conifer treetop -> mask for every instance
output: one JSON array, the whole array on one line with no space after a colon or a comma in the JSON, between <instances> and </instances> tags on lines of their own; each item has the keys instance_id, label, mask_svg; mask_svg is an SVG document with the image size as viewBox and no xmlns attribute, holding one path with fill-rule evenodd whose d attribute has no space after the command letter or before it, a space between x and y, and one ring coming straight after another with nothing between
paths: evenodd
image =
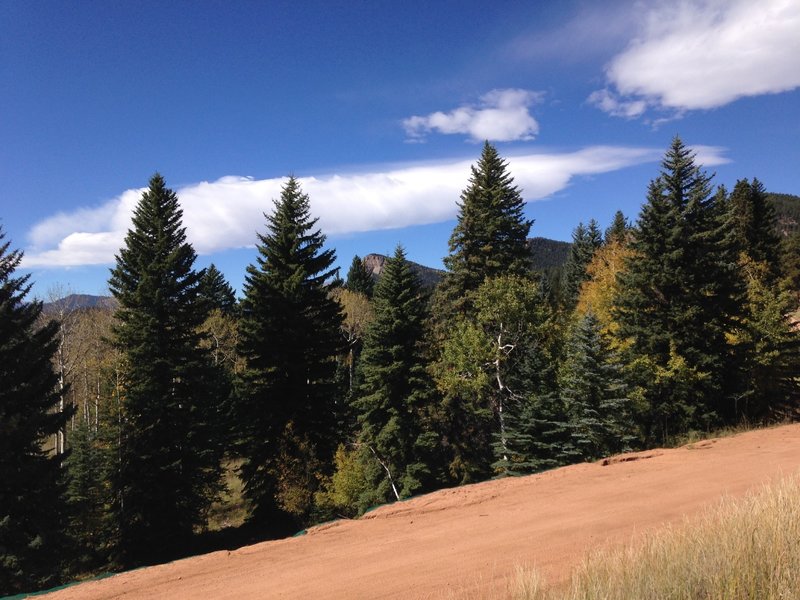
<instances>
[{"instance_id":1,"label":"conifer treetop","mask_svg":"<svg viewBox=\"0 0 800 600\"><path fill-rule=\"evenodd\" d=\"M486 142L478 163L472 166L469 184L460 197L457 223L449 241L450 255L444 258L444 263L449 272L443 283L453 299L461 298L477 289L485 279L502 275L525 275L529 272L530 256L526 241L533 221L524 217L524 201L520 192L507 168L507 162L500 157L495 147Z\"/></svg>"},{"instance_id":2,"label":"conifer treetop","mask_svg":"<svg viewBox=\"0 0 800 600\"><path fill-rule=\"evenodd\" d=\"M337 274L338 270L330 268L335 260L335 252L331 249L323 249L326 236L318 229L314 229L318 219L311 218L309 196L301 191L299 181L291 175L283 188L279 199L275 201L275 209L272 214L265 214L267 221L267 234L258 233L258 247L257 265L249 265L245 285L252 285L258 278L262 277L287 290L300 287L313 288L320 286Z\"/></svg>"}]
</instances>

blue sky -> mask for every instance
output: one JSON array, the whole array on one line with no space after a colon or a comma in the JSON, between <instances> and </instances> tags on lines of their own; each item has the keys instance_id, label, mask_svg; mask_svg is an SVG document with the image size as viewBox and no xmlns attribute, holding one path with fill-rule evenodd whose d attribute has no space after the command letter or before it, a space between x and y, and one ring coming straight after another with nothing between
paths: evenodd
<instances>
[{"instance_id":1,"label":"blue sky","mask_svg":"<svg viewBox=\"0 0 800 600\"><path fill-rule=\"evenodd\" d=\"M402 241L411 260L440 267L457 209L456 204L485 138L493 142L507 161L535 222L531 234L568 241L576 223L595 217L604 227L618 208L635 218L665 148L676 133L692 146L718 183L731 187L738 178L758 176L770 191L800 194L800 0L752 0L488 2L132 2L4 0L0 5L0 221L13 246L25 250L22 272L31 272L39 298L58 286L80 293L105 293L108 270L129 226L130 212L151 175L158 170L181 197L188 237L199 253L198 267L214 262L237 289L255 255L253 244L286 174L297 175L344 270L354 254L389 253Z\"/></svg>"}]
</instances>

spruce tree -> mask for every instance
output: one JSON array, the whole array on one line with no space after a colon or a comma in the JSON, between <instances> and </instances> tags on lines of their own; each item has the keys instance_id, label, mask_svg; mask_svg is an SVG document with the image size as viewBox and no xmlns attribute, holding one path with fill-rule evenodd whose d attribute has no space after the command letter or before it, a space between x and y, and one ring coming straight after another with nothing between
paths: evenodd
<instances>
[{"instance_id":1,"label":"spruce tree","mask_svg":"<svg viewBox=\"0 0 800 600\"><path fill-rule=\"evenodd\" d=\"M284 532L307 521L313 509L313 497L320 476L329 473L336 445L337 412L343 408L337 404L336 356L345 350L341 335L342 317L339 304L331 297L329 280L336 274L334 251L323 249L325 236L315 228L316 220L310 217L309 199L294 177L290 177L267 220L267 234L258 234L257 263L247 267L240 330L240 352L247 362L236 409L241 441L240 450L245 461L241 473L256 522L277 532Z\"/></svg>"},{"instance_id":2,"label":"spruce tree","mask_svg":"<svg viewBox=\"0 0 800 600\"><path fill-rule=\"evenodd\" d=\"M234 290L216 266L212 263L209 267L204 270L200 282L200 291L201 297L209 304L209 310L218 310L225 314L231 314L235 311L237 303Z\"/></svg>"},{"instance_id":3,"label":"spruce tree","mask_svg":"<svg viewBox=\"0 0 800 600\"><path fill-rule=\"evenodd\" d=\"M705 427L732 414L726 370L730 368L730 349L726 341L740 292L736 280L736 260L725 225L721 194L712 195L710 179L695 163L694 155L677 136L665 155L660 176L649 184L647 201L642 209L631 244L632 253L619 277L620 286L615 299L615 315L619 322L619 338L630 341L628 363L639 369L639 382L651 411L648 425L651 435L661 436L690 426ZM686 390L681 394L672 392L671 388ZM681 377L670 385L669 377Z\"/></svg>"},{"instance_id":4,"label":"spruce tree","mask_svg":"<svg viewBox=\"0 0 800 600\"><path fill-rule=\"evenodd\" d=\"M604 240L604 244L608 244L614 242L623 243L627 242L627 238L630 231L630 226L627 219L624 215L622 211L618 210L615 214L611 224L605 231Z\"/></svg>"},{"instance_id":5,"label":"spruce tree","mask_svg":"<svg viewBox=\"0 0 800 600\"><path fill-rule=\"evenodd\" d=\"M561 300L567 313L572 312L576 305L582 284L588 279L587 268L595 253L603 245L603 239L597 222L593 218L587 227L580 223L573 232L573 240L567 260L564 266L564 274L561 282L562 286Z\"/></svg>"},{"instance_id":6,"label":"spruce tree","mask_svg":"<svg viewBox=\"0 0 800 600\"><path fill-rule=\"evenodd\" d=\"M800 397L800 334L792 322L791 312L796 307L791 293L774 285L774 271L767 262L757 262L745 256L740 265L747 284L742 314L735 336L741 383L735 397L736 416L755 421L778 416L795 411Z\"/></svg>"},{"instance_id":7,"label":"spruce tree","mask_svg":"<svg viewBox=\"0 0 800 600\"><path fill-rule=\"evenodd\" d=\"M513 184L513 177L507 172L507 164L492 145L486 142L477 165L471 167L471 175L468 187L461 193L457 222L449 241L450 254L443 260L448 270L437 291L439 310L470 317L473 312L473 295L485 279L503 275L526 276L530 269L530 254L526 241L533 221L524 218L524 201L518 187Z\"/></svg>"},{"instance_id":8,"label":"spruce tree","mask_svg":"<svg viewBox=\"0 0 800 600\"><path fill-rule=\"evenodd\" d=\"M59 396L56 388L58 380L51 363L58 345L58 325L53 321L41 324L42 302L27 301L26 297L30 291L29 276L14 277L14 272L21 262L22 254L19 250L9 250L10 242L4 242L5 234L0 227L0 596L46 587L58 581L63 547L61 543L62 487L59 468L64 457L47 451L42 447L69 420L70 413L57 411Z\"/></svg>"},{"instance_id":9,"label":"spruce tree","mask_svg":"<svg viewBox=\"0 0 800 600\"><path fill-rule=\"evenodd\" d=\"M780 240L776 234L777 222L774 206L768 199L763 185L759 180L754 178L751 184L747 179L737 181L727 203L728 217L731 221L732 232L735 238L736 248L739 252L743 253L753 261L766 264L769 268L768 274L773 281L777 280L780 274Z\"/></svg>"},{"instance_id":10,"label":"spruce tree","mask_svg":"<svg viewBox=\"0 0 800 600\"><path fill-rule=\"evenodd\" d=\"M630 401L626 396L625 384L622 379L620 363L616 362L609 345L601 333L599 322L592 312L587 312L575 325L567 341L564 360L559 377L560 392L570 429L570 441L564 446L563 451L568 462L578 462L592 460L628 449L634 437Z\"/></svg>"},{"instance_id":11,"label":"spruce tree","mask_svg":"<svg viewBox=\"0 0 800 600\"><path fill-rule=\"evenodd\" d=\"M80 414L78 419L78 423L71 434L70 453L66 462L67 470L67 483L65 492L66 508L68 516L67 532L71 543L70 562L70 571L75 574L85 574L103 567L108 561L108 506L110 499L108 492L108 484L113 466L113 452L102 439L102 433L89 422L87 415Z\"/></svg>"},{"instance_id":12,"label":"spruce tree","mask_svg":"<svg viewBox=\"0 0 800 600\"><path fill-rule=\"evenodd\" d=\"M358 255L355 255L348 271L345 286L349 291L361 293L370 298L372 297L374 288L374 281L371 274L367 270L363 261Z\"/></svg>"},{"instance_id":13,"label":"spruce tree","mask_svg":"<svg viewBox=\"0 0 800 600\"><path fill-rule=\"evenodd\" d=\"M359 442L367 447L382 468L372 471L379 473L379 480L373 483L376 502L404 498L432 486L432 476L429 465L436 439L430 427L430 406L432 383L428 377L422 349L427 302L416 276L411 270L402 247L398 246L392 258L387 259L382 276L375 289L374 304L374 319L366 331L360 364L361 382L355 403L360 427Z\"/></svg>"},{"instance_id":14,"label":"spruce tree","mask_svg":"<svg viewBox=\"0 0 800 600\"><path fill-rule=\"evenodd\" d=\"M116 562L126 566L167 560L184 550L195 528L203 524L205 512L219 490L221 446L218 434L218 400L225 395L218 372L212 365L208 350L201 347L202 335L198 330L208 315L207 303L201 297L201 274L192 269L196 255L185 234L178 199L159 174L155 174L135 209L132 223L111 273L109 288L120 305L115 314L114 343L125 357L120 430L119 465L113 481L117 535Z\"/></svg>"}]
</instances>

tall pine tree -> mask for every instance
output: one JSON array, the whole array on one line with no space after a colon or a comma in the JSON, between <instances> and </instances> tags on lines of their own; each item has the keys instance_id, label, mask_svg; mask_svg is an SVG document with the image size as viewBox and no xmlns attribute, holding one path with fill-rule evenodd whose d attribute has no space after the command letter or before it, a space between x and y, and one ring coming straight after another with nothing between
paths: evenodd
<instances>
[{"instance_id":1,"label":"tall pine tree","mask_svg":"<svg viewBox=\"0 0 800 600\"><path fill-rule=\"evenodd\" d=\"M218 310L225 314L232 314L236 308L236 299L234 290L216 266L212 263L209 267L204 270L200 283L201 297L205 299L209 304L209 310Z\"/></svg>"},{"instance_id":2,"label":"tall pine tree","mask_svg":"<svg viewBox=\"0 0 800 600\"><path fill-rule=\"evenodd\" d=\"M349 290L353 292L358 292L363 294L369 298L373 296L374 282L372 276L368 271L362 259L357 255L355 255L348 271L345 286Z\"/></svg>"},{"instance_id":3,"label":"tall pine tree","mask_svg":"<svg viewBox=\"0 0 800 600\"><path fill-rule=\"evenodd\" d=\"M596 251L603 245L603 239L597 223L593 218L586 227L580 222L573 232L572 236L573 240L567 260L564 266L564 271L561 283L562 287L561 299L566 313L571 313L577 304L578 298L582 284L588 279L587 269Z\"/></svg>"},{"instance_id":4,"label":"tall pine tree","mask_svg":"<svg viewBox=\"0 0 800 600\"><path fill-rule=\"evenodd\" d=\"M115 496L114 510L117 527L117 561L124 566L158 562L172 557L184 550L195 528L203 524L206 511L219 490L221 447L218 431L218 399L225 395L207 349L202 348L200 327L208 315L208 306L201 296L201 274L192 269L197 255L186 239L178 198L158 173L152 177L133 214L133 220L110 276L109 287L119 304L113 331L115 344L125 357L118 470L113 481Z\"/></svg>"},{"instance_id":5,"label":"tall pine tree","mask_svg":"<svg viewBox=\"0 0 800 600\"><path fill-rule=\"evenodd\" d=\"M756 262L766 264L769 270L767 274L774 283L780 276L780 240L776 234L777 220L773 204L768 199L763 185L759 180L754 178L751 184L747 179L737 181L728 201L727 207L737 250Z\"/></svg>"},{"instance_id":6,"label":"tall pine tree","mask_svg":"<svg viewBox=\"0 0 800 600\"><path fill-rule=\"evenodd\" d=\"M430 403L433 385L428 377L422 349L427 301L400 245L393 257L388 259L381 277L375 289L374 318L366 332L360 366L361 380L355 405L358 411L359 442L367 447L381 467L378 481L373 482L376 502L404 498L432 486L430 463L436 439L430 425Z\"/></svg>"},{"instance_id":7,"label":"tall pine tree","mask_svg":"<svg viewBox=\"0 0 800 600\"><path fill-rule=\"evenodd\" d=\"M570 439L562 450L568 462L576 462L592 460L628 449L634 438L631 403L627 396L621 373L621 364L616 361L608 343L601 333L599 322L592 312L587 312L574 326L567 342L564 362L561 367L559 382L560 391L569 424Z\"/></svg>"},{"instance_id":8,"label":"tall pine tree","mask_svg":"<svg viewBox=\"0 0 800 600\"><path fill-rule=\"evenodd\" d=\"M524 218L524 201L504 161L493 146L486 142L477 165L472 166L469 184L461 195L457 222L449 242L450 254L443 260L448 270L434 294L432 320L432 329L438 355L432 368L439 388L443 395L440 407L442 440L450 477L454 483L464 483L483 479L492 473L494 418L498 413L497 396L492 393L485 365L493 360L493 340L488 340L482 328L473 322L478 312L476 301L479 289L485 282L505 277L527 279L531 276L531 264L527 238L533 221Z\"/></svg>"},{"instance_id":9,"label":"tall pine tree","mask_svg":"<svg viewBox=\"0 0 800 600\"><path fill-rule=\"evenodd\" d=\"M44 451L43 446L69 419L70 413L57 411L59 396L56 388L58 380L51 363L58 345L58 325L53 321L43 324L38 322L43 309L41 302L25 300L30 291L29 276L17 277L12 276L22 260L22 252L9 249L10 242L3 242L5 235L0 227L0 595L34 590L57 582L63 558L60 531L62 524L60 466L64 456Z\"/></svg>"},{"instance_id":10,"label":"tall pine tree","mask_svg":"<svg viewBox=\"0 0 800 600\"><path fill-rule=\"evenodd\" d=\"M492 145L486 142L477 165L471 167L471 175L468 187L461 193L457 222L449 241L450 255L444 258L444 263L448 270L437 291L439 310L470 317L474 311L473 296L485 279L503 275L526 276L530 269L530 253L526 241L533 221L524 218L524 201L518 187L514 185L513 178L507 171L507 164Z\"/></svg>"},{"instance_id":11,"label":"tall pine tree","mask_svg":"<svg viewBox=\"0 0 800 600\"><path fill-rule=\"evenodd\" d=\"M710 177L696 164L693 152L676 137L665 155L660 176L649 184L647 201L642 209L631 244L632 253L619 277L620 286L615 301L620 337L629 342L628 362L637 373L644 400L649 406L648 434L659 439L688 427L707 427L721 419L730 418L733 411L725 374L732 364L725 334L730 331L740 291L736 279L736 258L726 229L721 194L712 195Z\"/></svg>"},{"instance_id":12,"label":"tall pine tree","mask_svg":"<svg viewBox=\"0 0 800 600\"><path fill-rule=\"evenodd\" d=\"M272 215L267 216L268 233L259 235L257 264L247 267L240 331L240 351L246 362L237 412L244 463L241 470L246 495L251 501L256 521L275 532L283 532L307 521L314 508L313 497L321 475L329 473L336 444L335 435L338 413L335 357L344 350L341 334L342 317L339 304L331 297L329 280L335 275L333 250L323 250L325 236L314 228L317 220L310 218L309 197L302 192L298 181L291 176L283 188Z\"/></svg>"},{"instance_id":13,"label":"tall pine tree","mask_svg":"<svg viewBox=\"0 0 800 600\"><path fill-rule=\"evenodd\" d=\"M622 244L626 243L630 231L630 227L627 219L621 210L616 211L611 224L606 230L604 236L604 244L615 242Z\"/></svg>"}]
</instances>

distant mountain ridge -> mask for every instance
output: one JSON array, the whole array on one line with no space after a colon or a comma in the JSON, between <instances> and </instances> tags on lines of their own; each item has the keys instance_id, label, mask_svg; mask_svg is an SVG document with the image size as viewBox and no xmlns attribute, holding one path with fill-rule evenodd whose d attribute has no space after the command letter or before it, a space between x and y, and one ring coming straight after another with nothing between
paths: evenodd
<instances>
[{"instance_id":1,"label":"distant mountain ridge","mask_svg":"<svg viewBox=\"0 0 800 600\"><path fill-rule=\"evenodd\" d=\"M571 243L541 237L527 238L527 244L531 252L533 269L537 271L545 271L562 266L567 261ZM441 281L445 274L444 270L428 267L412 261L408 261L412 270L417 276L424 287L433 288ZM363 261L366 269L375 279L379 278L383 270L387 256L375 253L364 256Z\"/></svg>"},{"instance_id":2,"label":"distant mountain ridge","mask_svg":"<svg viewBox=\"0 0 800 600\"><path fill-rule=\"evenodd\" d=\"M541 237L536 237L527 239L527 244L531 252L533 270L544 271L560 267L566 262L571 244L567 242ZM109 296L103 296L83 294L71 294L53 302L46 302L43 307L45 314L52 314L64 310L72 310L92 308L116 308L117 304L115 299ZM411 267L424 287L433 288L441 281L445 274L445 270L429 267L409 260ZM383 270L387 256L380 254L372 253L365 256L363 260L365 266L375 279L379 277ZM800 208L800 197L791 197L797 200Z\"/></svg>"},{"instance_id":3,"label":"distant mountain ridge","mask_svg":"<svg viewBox=\"0 0 800 600\"><path fill-rule=\"evenodd\" d=\"M113 297L82 294L70 294L60 299L50 302L43 303L43 310L44 314L52 314L65 310L69 311L74 310L92 308L106 308L113 309L117 307L117 302Z\"/></svg>"},{"instance_id":4,"label":"distant mountain ridge","mask_svg":"<svg viewBox=\"0 0 800 600\"><path fill-rule=\"evenodd\" d=\"M430 288L434 287L440 282L444 275L445 271L425 266L412 261L408 261L412 270L415 274L422 285ZM363 262L366 269L372 276L375 279L379 278L382 273L387 257L381 254L372 253L367 255L363 258Z\"/></svg>"},{"instance_id":5,"label":"distant mountain ridge","mask_svg":"<svg viewBox=\"0 0 800 600\"><path fill-rule=\"evenodd\" d=\"M532 266L535 271L542 271L559 267L566 263L572 243L568 242L560 241L542 237L527 238L527 242L532 258Z\"/></svg>"}]
</instances>

